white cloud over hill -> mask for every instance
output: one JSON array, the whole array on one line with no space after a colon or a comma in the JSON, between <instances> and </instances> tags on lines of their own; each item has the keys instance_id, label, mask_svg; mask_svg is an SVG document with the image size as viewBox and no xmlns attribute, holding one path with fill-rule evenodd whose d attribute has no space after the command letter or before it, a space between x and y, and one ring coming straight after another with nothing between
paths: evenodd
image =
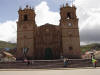
<instances>
[{"instance_id":1,"label":"white cloud over hill","mask_svg":"<svg viewBox=\"0 0 100 75\"><path fill-rule=\"evenodd\" d=\"M16 26L16 21L7 21L3 23L0 23L0 40L14 42L16 42L16 36L17 26L16 28L17 24Z\"/></svg>"}]
</instances>

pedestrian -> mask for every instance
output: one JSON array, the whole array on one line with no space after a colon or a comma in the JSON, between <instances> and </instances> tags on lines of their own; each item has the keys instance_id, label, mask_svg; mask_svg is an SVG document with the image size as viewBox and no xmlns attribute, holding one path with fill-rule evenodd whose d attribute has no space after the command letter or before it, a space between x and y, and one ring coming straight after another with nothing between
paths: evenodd
<instances>
[{"instance_id":1,"label":"pedestrian","mask_svg":"<svg viewBox=\"0 0 100 75\"><path fill-rule=\"evenodd\" d=\"M96 67L96 64L97 60L93 58L92 57L92 61L93 67L97 68Z\"/></svg>"},{"instance_id":2,"label":"pedestrian","mask_svg":"<svg viewBox=\"0 0 100 75\"><path fill-rule=\"evenodd\" d=\"M34 63L34 61L32 59L31 62L32 66Z\"/></svg>"},{"instance_id":3,"label":"pedestrian","mask_svg":"<svg viewBox=\"0 0 100 75\"><path fill-rule=\"evenodd\" d=\"M68 59L66 58L64 58L64 67L67 67L68 65Z\"/></svg>"},{"instance_id":4,"label":"pedestrian","mask_svg":"<svg viewBox=\"0 0 100 75\"><path fill-rule=\"evenodd\" d=\"M28 62L28 60L26 59L24 59L24 63L27 64Z\"/></svg>"},{"instance_id":5,"label":"pedestrian","mask_svg":"<svg viewBox=\"0 0 100 75\"><path fill-rule=\"evenodd\" d=\"M33 60L28 61L31 63L28 64L32 65L33 64Z\"/></svg>"},{"instance_id":6,"label":"pedestrian","mask_svg":"<svg viewBox=\"0 0 100 75\"><path fill-rule=\"evenodd\" d=\"M27 65L30 65L30 60L28 60Z\"/></svg>"}]
</instances>

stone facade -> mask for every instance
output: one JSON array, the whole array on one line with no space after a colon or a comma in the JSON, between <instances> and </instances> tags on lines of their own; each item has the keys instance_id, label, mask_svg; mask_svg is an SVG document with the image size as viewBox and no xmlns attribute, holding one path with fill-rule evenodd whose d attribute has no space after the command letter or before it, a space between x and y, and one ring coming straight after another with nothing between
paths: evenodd
<instances>
[{"instance_id":1,"label":"stone facade","mask_svg":"<svg viewBox=\"0 0 100 75\"><path fill-rule=\"evenodd\" d=\"M60 24L58 25L52 25L47 23L47 24L37 27L36 23L35 22L35 13L34 9L32 9L27 6L26 7L25 9L19 9L18 14L19 12L19 19L17 23L17 50L16 55L17 59L21 59L25 58L32 59L58 59L62 56L64 56L68 58L79 58L81 57L80 44L79 34L78 23L78 19L76 15L76 10L75 6L69 6L67 5L60 8L60 16L61 14ZM24 48L28 49L26 51L28 52L24 53L25 52Z\"/></svg>"}]
</instances>

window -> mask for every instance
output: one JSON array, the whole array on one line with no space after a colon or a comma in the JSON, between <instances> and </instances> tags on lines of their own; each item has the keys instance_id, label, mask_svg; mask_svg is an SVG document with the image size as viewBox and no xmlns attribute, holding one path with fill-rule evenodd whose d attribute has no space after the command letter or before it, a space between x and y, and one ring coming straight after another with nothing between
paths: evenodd
<instances>
[{"instance_id":1,"label":"window","mask_svg":"<svg viewBox=\"0 0 100 75\"><path fill-rule=\"evenodd\" d=\"M71 13L69 11L67 14L67 19L71 19Z\"/></svg>"},{"instance_id":2,"label":"window","mask_svg":"<svg viewBox=\"0 0 100 75\"><path fill-rule=\"evenodd\" d=\"M72 23L68 23L68 26L72 26Z\"/></svg>"},{"instance_id":3,"label":"window","mask_svg":"<svg viewBox=\"0 0 100 75\"><path fill-rule=\"evenodd\" d=\"M28 19L28 17L26 13L24 16L24 21L27 21Z\"/></svg>"},{"instance_id":4,"label":"window","mask_svg":"<svg viewBox=\"0 0 100 75\"><path fill-rule=\"evenodd\" d=\"M70 45L69 50L73 50L73 49Z\"/></svg>"}]
</instances>

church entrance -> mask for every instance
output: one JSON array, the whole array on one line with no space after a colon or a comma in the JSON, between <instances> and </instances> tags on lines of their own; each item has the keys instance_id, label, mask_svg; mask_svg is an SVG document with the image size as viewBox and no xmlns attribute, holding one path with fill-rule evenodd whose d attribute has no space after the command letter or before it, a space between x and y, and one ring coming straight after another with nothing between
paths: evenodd
<instances>
[{"instance_id":1,"label":"church entrance","mask_svg":"<svg viewBox=\"0 0 100 75\"><path fill-rule=\"evenodd\" d=\"M46 60L50 60L53 59L53 55L52 50L51 48L46 48L45 51L45 58Z\"/></svg>"}]
</instances>

